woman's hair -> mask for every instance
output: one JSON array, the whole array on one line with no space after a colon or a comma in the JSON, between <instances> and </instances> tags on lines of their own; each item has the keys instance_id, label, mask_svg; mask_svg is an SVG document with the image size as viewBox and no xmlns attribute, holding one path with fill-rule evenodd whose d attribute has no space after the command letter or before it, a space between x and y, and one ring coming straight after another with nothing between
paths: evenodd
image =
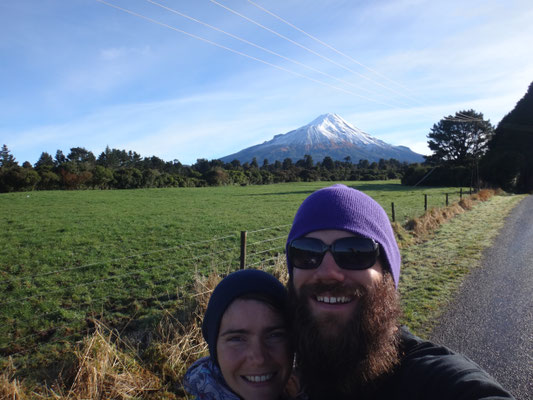
<instances>
[{"instance_id":1,"label":"woman's hair","mask_svg":"<svg viewBox=\"0 0 533 400\"><path fill-rule=\"evenodd\" d=\"M216 287L211 295L203 321L202 328L202 334L208 345L211 358L218 364L216 347L221 319L226 310L235 299L251 299L263 302L282 314L285 322L288 322L287 311L287 292L284 286L273 276L263 271L249 269L238 271L230 274L223 279Z\"/></svg>"}]
</instances>

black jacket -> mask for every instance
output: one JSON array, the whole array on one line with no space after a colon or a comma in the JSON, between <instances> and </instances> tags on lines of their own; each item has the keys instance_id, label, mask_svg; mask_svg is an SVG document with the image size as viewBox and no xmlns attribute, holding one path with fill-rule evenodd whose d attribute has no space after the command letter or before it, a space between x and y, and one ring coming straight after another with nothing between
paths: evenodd
<instances>
[{"instance_id":1,"label":"black jacket","mask_svg":"<svg viewBox=\"0 0 533 400\"><path fill-rule=\"evenodd\" d=\"M394 372L380 383L374 398L381 400L442 400L515 399L512 395L508 392L480 367L471 360L464 356L453 352L444 346L439 346L419 338L410 333L406 328L401 328L401 362Z\"/></svg>"}]
</instances>

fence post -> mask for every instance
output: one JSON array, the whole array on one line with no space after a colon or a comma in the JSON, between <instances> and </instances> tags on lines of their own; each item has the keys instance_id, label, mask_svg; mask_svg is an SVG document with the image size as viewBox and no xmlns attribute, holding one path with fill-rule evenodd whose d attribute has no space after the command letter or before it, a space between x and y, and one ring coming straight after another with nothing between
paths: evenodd
<instances>
[{"instance_id":1,"label":"fence post","mask_svg":"<svg viewBox=\"0 0 533 400\"><path fill-rule=\"evenodd\" d=\"M446 194L446 206L450 205L449 204L449 196L447 192Z\"/></svg>"},{"instance_id":2,"label":"fence post","mask_svg":"<svg viewBox=\"0 0 533 400\"><path fill-rule=\"evenodd\" d=\"M247 231L241 231L241 245L240 264L240 269L244 269L245 268L246 260L246 245Z\"/></svg>"},{"instance_id":3,"label":"fence post","mask_svg":"<svg viewBox=\"0 0 533 400\"><path fill-rule=\"evenodd\" d=\"M424 210L427 211L427 194L424 194Z\"/></svg>"},{"instance_id":4,"label":"fence post","mask_svg":"<svg viewBox=\"0 0 533 400\"><path fill-rule=\"evenodd\" d=\"M395 209L394 202L391 203L392 211L392 222L395 222Z\"/></svg>"},{"instance_id":5,"label":"fence post","mask_svg":"<svg viewBox=\"0 0 533 400\"><path fill-rule=\"evenodd\" d=\"M463 194L463 190L461 186L460 191L460 200L462 200Z\"/></svg>"}]
</instances>

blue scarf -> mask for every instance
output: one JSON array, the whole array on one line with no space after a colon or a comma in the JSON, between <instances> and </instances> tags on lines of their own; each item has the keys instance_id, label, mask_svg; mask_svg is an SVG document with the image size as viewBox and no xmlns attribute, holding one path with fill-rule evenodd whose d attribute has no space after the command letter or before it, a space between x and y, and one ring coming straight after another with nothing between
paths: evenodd
<instances>
[{"instance_id":1,"label":"blue scarf","mask_svg":"<svg viewBox=\"0 0 533 400\"><path fill-rule=\"evenodd\" d=\"M240 400L239 396L230 390L225 381L219 368L210 357L204 357L195 362L187 371L183 380L183 384L187 392L196 397L197 400Z\"/></svg>"}]
</instances>

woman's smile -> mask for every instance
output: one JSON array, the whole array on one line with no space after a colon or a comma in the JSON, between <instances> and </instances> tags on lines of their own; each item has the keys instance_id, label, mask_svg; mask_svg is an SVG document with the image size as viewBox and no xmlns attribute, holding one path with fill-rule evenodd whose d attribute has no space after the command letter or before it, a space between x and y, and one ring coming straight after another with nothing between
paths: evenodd
<instances>
[{"instance_id":1,"label":"woman's smile","mask_svg":"<svg viewBox=\"0 0 533 400\"><path fill-rule=\"evenodd\" d=\"M222 317L217 344L217 355L221 371L228 385L245 400L268 400L277 399L282 392L291 372L291 361L288 335L283 317L270 306L263 302L251 299L237 299L228 308Z\"/></svg>"}]
</instances>

